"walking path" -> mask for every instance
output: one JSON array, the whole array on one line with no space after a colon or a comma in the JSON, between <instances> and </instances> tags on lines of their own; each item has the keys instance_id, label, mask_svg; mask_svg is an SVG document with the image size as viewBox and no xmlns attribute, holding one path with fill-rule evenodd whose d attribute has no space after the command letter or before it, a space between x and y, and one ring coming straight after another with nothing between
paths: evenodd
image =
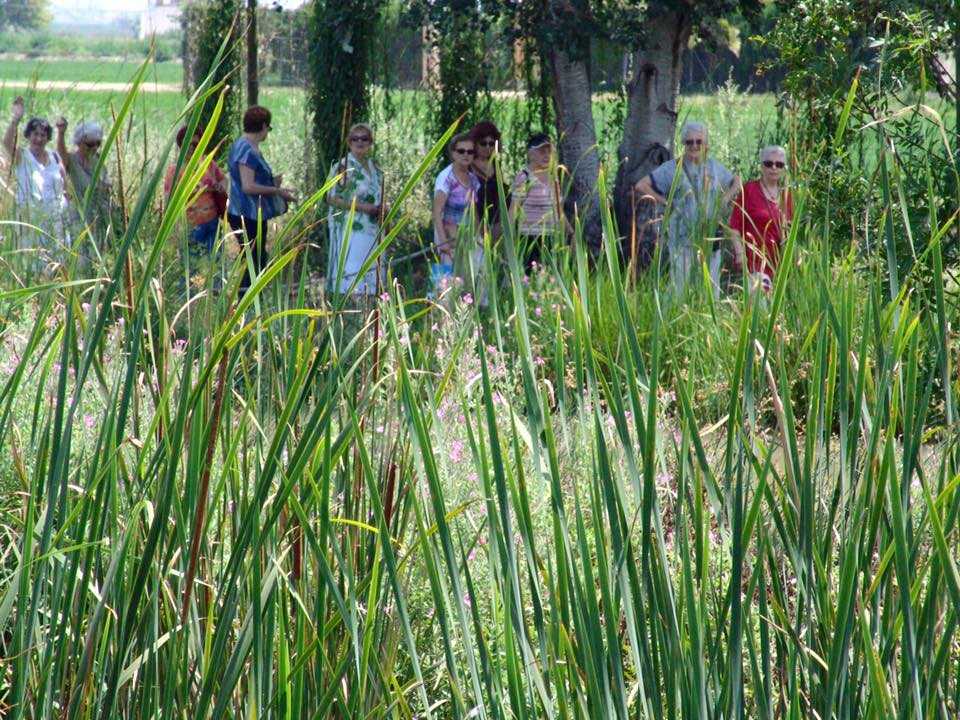
<instances>
[{"instance_id":1,"label":"walking path","mask_svg":"<svg viewBox=\"0 0 960 720\"><path fill-rule=\"evenodd\" d=\"M0 88L33 88L40 90L108 91L124 93L128 91L131 83L119 82L96 82L53 80L5 80L0 83ZM182 86L178 83L160 83L145 81L140 86L141 92L181 92Z\"/></svg>"}]
</instances>

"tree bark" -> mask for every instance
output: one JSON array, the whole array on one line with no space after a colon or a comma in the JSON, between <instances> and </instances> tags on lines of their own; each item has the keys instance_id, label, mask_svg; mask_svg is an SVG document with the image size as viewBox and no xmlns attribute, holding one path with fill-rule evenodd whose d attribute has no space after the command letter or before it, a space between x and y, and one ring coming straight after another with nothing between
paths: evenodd
<instances>
[{"instance_id":1,"label":"tree bark","mask_svg":"<svg viewBox=\"0 0 960 720\"><path fill-rule=\"evenodd\" d=\"M648 263L656 241L655 208L652 203L641 203L631 190L636 182L660 164L673 157L673 143L677 119L677 101L682 73L682 56L691 32L691 19L687 14L669 11L649 17L648 40L643 48L632 53L630 78L627 86L628 102L623 139L618 150L619 163L614 194L614 205L621 236L621 250L626 259L636 255L641 266Z\"/></svg>"},{"instance_id":2,"label":"tree bark","mask_svg":"<svg viewBox=\"0 0 960 720\"><path fill-rule=\"evenodd\" d=\"M248 107L258 105L259 87L258 46L257 13L257 0L247 0L246 6L247 10L246 50L247 68L247 101Z\"/></svg>"},{"instance_id":3,"label":"tree bark","mask_svg":"<svg viewBox=\"0 0 960 720\"><path fill-rule=\"evenodd\" d=\"M570 189L564 203L564 208L573 223L579 222L583 226L585 239L592 248L599 247L601 232L597 186L599 170L599 159L595 124L592 112L592 98L588 60L573 59L562 49L554 47L549 50L549 65L552 75L553 99L559 136L560 160L570 172Z\"/></svg>"}]
</instances>

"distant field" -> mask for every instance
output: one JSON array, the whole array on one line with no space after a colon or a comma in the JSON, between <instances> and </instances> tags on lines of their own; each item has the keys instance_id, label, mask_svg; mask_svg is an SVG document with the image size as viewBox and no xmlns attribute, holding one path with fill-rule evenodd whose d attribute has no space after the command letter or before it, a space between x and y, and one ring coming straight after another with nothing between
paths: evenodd
<instances>
[{"instance_id":1,"label":"distant field","mask_svg":"<svg viewBox=\"0 0 960 720\"><path fill-rule=\"evenodd\" d=\"M14 95L22 94L27 100L27 112L52 118L64 114L73 126L81 119L96 119L109 125L113 110L121 106L126 93L116 88L45 87L42 82L124 83L138 67L134 63L82 61L41 63L0 61L0 122L4 121ZM757 149L764 144L783 139L778 134L773 96L727 93L711 95L692 95L681 98L680 117L706 121L711 129L711 152L732 168L748 176L754 170ZM420 90L385 90L375 88L368 117L376 132L375 152L390 187L401 184L437 139L434 98ZM262 87L261 102L274 112L273 129L266 148L272 163L293 185L305 187L315 150L309 140L309 115L305 94L300 88ZM144 92L137 100L132 122L124 134L123 160L125 180L136 184L151 167L150 161L168 140L186 101L179 91ZM524 163L526 135L540 128L539 120L528 116L520 96L495 96L488 112L503 132L505 165L508 176ZM613 94L597 95L594 106L600 154L609 174L614 173L624 108ZM416 189L409 205L416 224L424 226L429 222L430 184L426 182ZM180 66L175 63L162 63L150 70L151 80L170 88L178 87ZM3 86L3 80L29 79L31 71L37 72L41 85L35 89Z\"/></svg>"},{"instance_id":2,"label":"distant field","mask_svg":"<svg viewBox=\"0 0 960 720\"><path fill-rule=\"evenodd\" d=\"M86 59L53 58L40 60L0 58L0 84L4 81L55 81L117 83L128 81L139 67L139 62ZM150 82L169 84L176 84L182 82L182 67L179 62L169 61L152 64L148 77Z\"/></svg>"}]
</instances>

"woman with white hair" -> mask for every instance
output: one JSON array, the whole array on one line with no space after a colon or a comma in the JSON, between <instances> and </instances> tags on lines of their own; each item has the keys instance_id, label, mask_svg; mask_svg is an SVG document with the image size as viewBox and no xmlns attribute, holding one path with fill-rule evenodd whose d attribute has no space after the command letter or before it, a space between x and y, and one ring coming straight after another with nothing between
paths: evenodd
<instances>
[{"instance_id":1,"label":"woman with white hair","mask_svg":"<svg viewBox=\"0 0 960 720\"><path fill-rule=\"evenodd\" d=\"M88 228L100 245L105 243L111 217L111 185L106 167L101 167L97 180L97 184L89 199L89 204L85 204L87 193L93 182L94 171L99 160L99 153L104 135L102 127L97 122L87 121L79 123L73 132L74 151L68 151L65 140L68 121L62 116L57 122L57 147L69 178L72 192L70 218L72 224L79 229Z\"/></svg>"},{"instance_id":2,"label":"woman with white hair","mask_svg":"<svg viewBox=\"0 0 960 720\"><path fill-rule=\"evenodd\" d=\"M740 190L740 179L715 159L708 157L707 129L702 123L688 122L682 128L680 137L685 151L680 158L667 161L639 180L634 189L645 199L649 199L666 206L665 214L667 218L665 233L673 288L679 292L683 290L699 262L697 256L698 248L702 246L709 255L708 260L710 275L715 293L719 292L719 274L722 258L717 231L720 219L726 216L726 209Z\"/></svg>"},{"instance_id":3,"label":"woman with white hair","mask_svg":"<svg viewBox=\"0 0 960 720\"><path fill-rule=\"evenodd\" d=\"M760 151L760 178L746 183L735 203L729 224L732 233L740 267L745 268L752 281L768 292L772 288L774 275L779 262L782 244L793 213L792 198L783 183L787 158L785 148L771 144Z\"/></svg>"}]
</instances>

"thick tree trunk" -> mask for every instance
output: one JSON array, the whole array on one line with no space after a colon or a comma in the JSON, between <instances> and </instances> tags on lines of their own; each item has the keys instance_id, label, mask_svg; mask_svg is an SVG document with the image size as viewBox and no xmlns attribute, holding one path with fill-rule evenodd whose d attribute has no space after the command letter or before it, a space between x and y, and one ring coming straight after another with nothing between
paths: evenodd
<instances>
[{"instance_id":1,"label":"thick tree trunk","mask_svg":"<svg viewBox=\"0 0 960 720\"><path fill-rule=\"evenodd\" d=\"M598 247L601 235L597 186L599 167L596 130L593 116L590 77L588 61L571 59L563 50L555 47L549 50L549 65L552 75L553 97L559 136L560 160L570 172L572 182L564 206L572 222L578 222L583 226L585 238L592 247Z\"/></svg>"},{"instance_id":2,"label":"thick tree trunk","mask_svg":"<svg viewBox=\"0 0 960 720\"><path fill-rule=\"evenodd\" d=\"M636 182L653 169L673 156L673 143L677 119L676 107L682 72L682 56L691 32L690 18L682 13L666 12L650 17L648 40L644 48L633 53L631 60L631 73L627 88L628 104L623 140L618 150L619 164L614 195L615 211L621 235L621 248L626 259L636 255L641 266L648 262L656 239L653 203L641 203L631 190Z\"/></svg>"},{"instance_id":3,"label":"thick tree trunk","mask_svg":"<svg viewBox=\"0 0 960 720\"><path fill-rule=\"evenodd\" d=\"M257 0L246 0L247 12L246 53L247 59L247 106L258 105L259 87L258 46L257 15Z\"/></svg>"}]
</instances>

